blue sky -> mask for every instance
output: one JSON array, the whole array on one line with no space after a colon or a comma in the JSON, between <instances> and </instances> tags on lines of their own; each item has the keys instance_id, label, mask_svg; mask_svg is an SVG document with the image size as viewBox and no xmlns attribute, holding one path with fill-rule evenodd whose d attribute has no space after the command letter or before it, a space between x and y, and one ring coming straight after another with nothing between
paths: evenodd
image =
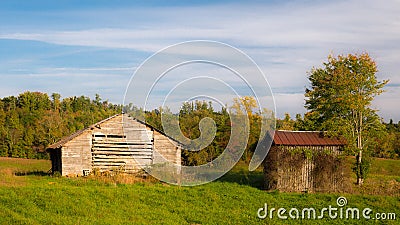
<instances>
[{"instance_id":1,"label":"blue sky","mask_svg":"<svg viewBox=\"0 0 400 225\"><path fill-rule=\"evenodd\" d=\"M339 54L368 52L377 62L379 70L378 79L391 79L385 93L375 99L373 107L380 110L379 114L386 120L392 118L396 121L400 120L400 107L398 103L400 95L400 1L390 0L384 2L370 0L328 1L254 1L250 3L243 1L123 1L94 0L88 1L50 1L2 0L0 4L0 97L19 94L24 91L58 92L64 97L79 95L93 96L98 93L105 99L122 104L126 87L136 68L147 58L160 49L179 42L199 39L219 41L236 47L250 56L259 66L268 80L274 93L278 115L282 116L284 112L294 113L304 113L304 89L308 85L307 72L314 66L319 67L330 53ZM220 100L228 103L231 96L227 95Z\"/></svg>"}]
</instances>

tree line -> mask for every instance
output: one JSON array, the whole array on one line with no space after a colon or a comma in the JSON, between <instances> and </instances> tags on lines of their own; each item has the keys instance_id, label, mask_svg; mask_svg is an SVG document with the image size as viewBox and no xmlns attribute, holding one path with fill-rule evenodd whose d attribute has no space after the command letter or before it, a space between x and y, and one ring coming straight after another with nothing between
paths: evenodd
<instances>
[{"instance_id":1,"label":"tree line","mask_svg":"<svg viewBox=\"0 0 400 225\"><path fill-rule=\"evenodd\" d=\"M232 116L245 116L249 118L248 138L246 148L241 160L248 162L251 158L260 137L264 136L261 132L262 120L266 119L265 114L269 114L269 119L274 117L273 112L266 109L261 112L256 110L256 100L250 96L234 99L232 105L223 107L219 110L215 110L211 102L201 101L187 102L183 103L178 113L172 114L168 108L160 108L145 112L141 109L132 105L125 106L112 104L107 101L102 101L98 94L93 100L86 96L62 98L59 94L53 93L50 97L46 93L34 92L25 92L16 97L12 96L0 99L0 156L5 157L32 158L41 158L48 159L49 157L45 150L47 146L77 131L85 128L92 124L124 111L145 121L159 130L163 130L161 119L162 114L177 116L179 123L179 128L184 136L192 140L201 137L200 122L203 118L209 117L215 122L216 128L215 136L210 145L199 151L182 150L182 163L188 166L201 165L213 160L223 152L231 140L235 146L235 141L242 141L235 137L231 137ZM378 129L370 130L365 136L372 137L364 148L364 166L368 163L369 157L394 158L400 158L400 121L396 124L391 119L389 123L379 122ZM286 112L284 118L278 118L274 121L269 121L269 126L276 125L276 129L285 130L304 131L323 130L316 114L309 111L303 115L298 114L293 118ZM345 155L357 155L357 148L351 148L351 144L345 151ZM245 129L243 126L236 129ZM367 171L364 171L364 179ZM140 118L143 114L145 118Z\"/></svg>"},{"instance_id":2,"label":"tree line","mask_svg":"<svg viewBox=\"0 0 400 225\"><path fill-rule=\"evenodd\" d=\"M94 100L84 96L76 97L61 98L60 94L54 92L50 97L47 93L33 92L24 92L17 96L11 96L0 99L0 156L7 157L30 158L50 158L45 151L47 146L59 140L63 137L71 134L92 124L117 113L121 112L122 106L109 103L108 101L102 101L99 95L96 95Z\"/></svg>"},{"instance_id":3,"label":"tree line","mask_svg":"<svg viewBox=\"0 0 400 225\"><path fill-rule=\"evenodd\" d=\"M60 95L55 93L49 96L45 93L35 92L25 92L16 97L12 96L0 99L0 156L7 157L32 158L48 158L45 148L58 140L90 125L123 111L130 113L137 118L141 109L131 105L127 106L112 104L107 101L102 101L98 94L94 100L84 96L60 99ZM183 103L178 114L179 118L179 127L186 138L195 139L201 135L199 124L202 119L208 117L213 119L217 128L215 137L211 144L202 150L197 152L184 151L182 156L186 165L199 165L210 161L219 156L226 147L231 137L231 123L230 114L234 115L242 111L237 108L243 107L248 114L249 122L249 135L247 147L241 160L246 161L250 159L260 138L262 114L267 112L257 112L254 98L246 96L234 100L232 106L223 107L219 110L215 110L211 102L201 101L187 102ZM382 122L383 129L374 133L370 155L374 157L391 158L400 158L400 121L396 124L391 119L389 123ZM276 118L276 129L301 131L302 130L317 130L317 120L308 113L304 115L298 114L293 118L286 112L284 118ZM162 131L161 114L169 108L160 108L144 112L145 118L141 118L154 127ZM349 152L350 155L355 152Z\"/></svg>"}]
</instances>

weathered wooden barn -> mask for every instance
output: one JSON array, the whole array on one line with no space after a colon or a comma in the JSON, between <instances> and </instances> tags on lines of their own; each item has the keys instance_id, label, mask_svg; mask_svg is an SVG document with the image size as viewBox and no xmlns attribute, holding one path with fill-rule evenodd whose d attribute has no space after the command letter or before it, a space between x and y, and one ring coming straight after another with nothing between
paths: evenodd
<instances>
[{"instance_id":1,"label":"weathered wooden barn","mask_svg":"<svg viewBox=\"0 0 400 225\"><path fill-rule=\"evenodd\" d=\"M265 188L270 190L275 189L292 192L335 191L341 190L344 186L345 173L347 172L341 154L346 142L344 139L335 137L333 138L328 137L325 132L299 131L284 131L279 130L268 132L265 137L264 141L272 141L272 145L268 154L264 162Z\"/></svg>"},{"instance_id":2,"label":"weathered wooden barn","mask_svg":"<svg viewBox=\"0 0 400 225\"><path fill-rule=\"evenodd\" d=\"M177 141L151 126L145 123L131 117L126 114L118 114L92 125L69 136L64 138L58 142L51 145L47 148L52 162L52 169L53 173L58 171L63 176L84 176L89 174L95 169L102 171L111 171L116 170L128 172L133 172L144 166L152 165L165 162L167 160L179 165L181 164L181 153L182 145Z\"/></svg>"}]
</instances>

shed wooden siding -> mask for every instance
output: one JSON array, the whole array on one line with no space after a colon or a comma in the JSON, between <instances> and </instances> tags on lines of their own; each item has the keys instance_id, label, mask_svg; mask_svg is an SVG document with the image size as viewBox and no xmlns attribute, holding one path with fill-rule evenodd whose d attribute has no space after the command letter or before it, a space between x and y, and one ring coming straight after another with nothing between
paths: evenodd
<instances>
[{"instance_id":1,"label":"shed wooden siding","mask_svg":"<svg viewBox=\"0 0 400 225\"><path fill-rule=\"evenodd\" d=\"M267 133L265 140L272 140L272 145L268 154L264 162L264 167L265 185L266 189L278 189L284 191L292 191L297 192L322 190L326 191L339 190L343 187L343 167L335 171L328 169L324 171L324 176L316 178L316 169L317 159L313 156L307 158L304 154L305 151L310 151L314 154L323 153L329 153L324 157L333 157L330 159L337 159L346 143L342 138L329 138L321 132L278 131ZM322 179L327 186L319 183Z\"/></svg>"},{"instance_id":2,"label":"shed wooden siding","mask_svg":"<svg viewBox=\"0 0 400 225\"><path fill-rule=\"evenodd\" d=\"M91 169L91 134L90 130L83 132L78 136L70 141L64 144L61 149L61 167L62 171L61 172L63 176L71 174L82 174L84 170Z\"/></svg>"},{"instance_id":3,"label":"shed wooden siding","mask_svg":"<svg viewBox=\"0 0 400 225\"><path fill-rule=\"evenodd\" d=\"M180 164L181 160L181 145L176 141L168 137L161 132L142 122L134 119L125 114L121 114L106 119L59 141L48 148L51 156L53 172L58 171L64 176L73 175L84 175L84 171L91 172L94 168L101 171L116 170L116 169L128 172L136 171L141 167L161 162L160 155L164 156L167 160Z\"/></svg>"}]
</instances>

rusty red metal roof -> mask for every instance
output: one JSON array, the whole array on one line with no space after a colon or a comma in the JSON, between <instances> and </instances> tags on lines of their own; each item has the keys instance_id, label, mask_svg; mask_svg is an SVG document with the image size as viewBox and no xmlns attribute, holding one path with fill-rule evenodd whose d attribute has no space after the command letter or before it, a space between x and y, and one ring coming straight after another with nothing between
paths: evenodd
<instances>
[{"instance_id":1,"label":"rusty red metal roof","mask_svg":"<svg viewBox=\"0 0 400 225\"><path fill-rule=\"evenodd\" d=\"M345 139L340 137L329 137L325 132L319 131L287 131L278 130L274 131L269 131L268 134L271 137L273 137L273 144L277 145L298 146L343 146L347 143Z\"/></svg>"}]
</instances>

